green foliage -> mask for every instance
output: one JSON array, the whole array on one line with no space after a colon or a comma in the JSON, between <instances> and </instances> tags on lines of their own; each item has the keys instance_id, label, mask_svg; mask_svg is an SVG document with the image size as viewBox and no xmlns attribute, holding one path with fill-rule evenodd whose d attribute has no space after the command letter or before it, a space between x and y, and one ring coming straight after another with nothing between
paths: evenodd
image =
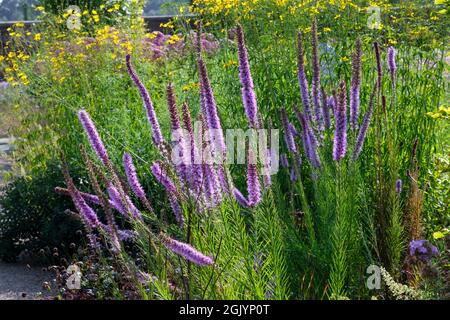
<instances>
[{"instance_id":1,"label":"green foliage","mask_svg":"<svg viewBox=\"0 0 450 320\"><path fill-rule=\"evenodd\" d=\"M0 259L6 261L15 260L22 251L26 250L36 258L46 262L54 261L48 248L60 248L61 258L69 254L69 243L79 243L81 239L75 232L81 228L79 219L65 212L73 207L71 203L66 197L54 193L54 187L63 185L63 180L60 166L54 163L49 163L46 170L33 177L19 177L2 187L0 201ZM44 255L38 251L47 248Z\"/></svg>"}]
</instances>

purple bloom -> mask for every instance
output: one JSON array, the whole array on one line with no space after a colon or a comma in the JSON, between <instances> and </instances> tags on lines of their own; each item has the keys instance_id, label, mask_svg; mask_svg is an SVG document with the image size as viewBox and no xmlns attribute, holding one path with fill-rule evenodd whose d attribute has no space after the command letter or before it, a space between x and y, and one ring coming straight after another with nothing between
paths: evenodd
<instances>
[{"instance_id":1,"label":"purple bloom","mask_svg":"<svg viewBox=\"0 0 450 320\"><path fill-rule=\"evenodd\" d=\"M171 123L172 130L175 131L181 128L179 117L177 109L175 96L173 86L171 82L170 81L167 87L167 99L169 112Z\"/></svg>"},{"instance_id":2,"label":"purple bloom","mask_svg":"<svg viewBox=\"0 0 450 320\"><path fill-rule=\"evenodd\" d=\"M85 110L80 110L78 114L80 122L83 126L88 137L90 143L93 149L101 161L105 166L108 166L109 160L108 154L106 149L98 133L94 124L88 114Z\"/></svg>"},{"instance_id":3,"label":"purple bloom","mask_svg":"<svg viewBox=\"0 0 450 320\"><path fill-rule=\"evenodd\" d=\"M335 112L336 105L334 96L330 96L329 100L328 101L329 107L332 111L334 116Z\"/></svg>"},{"instance_id":4,"label":"purple bloom","mask_svg":"<svg viewBox=\"0 0 450 320\"><path fill-rule=\"evenodd\" d=\"M396 193L399 194L402 192L402 181L401 179L397 179L396 182Z\"/></svg>"},{"instance_id":5,"label":"purple bloom","mask_svg":"<svg viewBox=\"0 0 450 320\"><path fill-rule=\"evenodd\" d=\"M203 174L205 181L206 196L207 198L210 202L210 207L213 207L218 204L221 200L220 184L219 179L217 175L217 172L213 166L214 165L205 164L203 167Z\"/></svg>"},{"instance_id":6,"label":"purple bloom","mask_svg":"<svg viewBox=\"0 0 450 320\"><path fill-rule=\"evenodd\" d=\"M249 153L248 160L247 179L248 201L250 206L255 207L261 200L261 191L256 162L253 154L250 150Z\"/></svg>"},{"instance_id":7,"label":"purple bloom","mask_svg":"<svg viewBox=\"0 0 450 320\"><path fill-rule=\"evenodd\" d=\"M236 187L233 188L233 193L235 198L240 205L244 207L249 207L249 203L248 201Z\"/></svg>"},{"instance_id":8,"label":"purple bloom","mask_svg":"<svg viewBox=\"0 0 450 320\"><path fill-rule=\"evenodd\" d=\"M388 49L388 67L391 77L392 81L394 81L397 68L395 59L396 53L395 49L391 46Z\"/></svg>"},{"instance_id":9,"label":"purple bloom","mask_svg":"<svg viewBox=\"0 0 450 320\"><path fill-rule=\"evenodd\" d=\"M249 121L249 128L257 128L257 103L255 94L254 90L254 86L251 74L250 69L248 58L248 54L247 50L245 46L245 41L243 32L242 28L239 24L236 31L237 36L239 59L239 68L240 80L242 88L242 96L245 112L246 115Z\"/></svg>"},{"instance_id":10,"label":"purple bloom","mask_svg":"<svg viewBox=\"0 0 450 320\"><path fill-rule=\"evenodd\" d=\"M324 123L327 129L329 129L331 126L331 122L330 115L329 111L330 105L328 102L328 100L324 89L323 86L321 90L322 100L322 109L324 121Z\"/></svg>"},{"instance_id":11,"label":"purple bloom","mask_svg":"<svg viewBox=\"0 0 450 320\"><path fill-rule=\"evenodd\" d=\"M290 173L290 180L292 181L296 181L297 179L297 173L295 167L292 167Z\"/></svg>"},{"instance_id":12,"label":"purple bloom","mask_svg":"<svg viewBox=\"0 0 450 320\"><path fill-rule=\"evenodd\" d=\"M352 57L352 79L350 93L350 124L352 129L356 130L358 126L358 119L360 104L360 92L361 78L360 73L361 75L361 54L362 56L361 47L361 41L358 39L356 43L355 50Z\"/></svg>"},{"instance_id":13,"label":"purple bloom","mask_svg":"<svg viewBox=\"0 0 450 320\"><path fill-rule=\"evenodd\" d=\"M294 137L299 135L297 130L293 124L289 121L288 124L288 126L292 136Z\"/></svg>"},{"instance_id":14,"label":"purple bloom","mask_svg":"<svg viewBox=\"0 0 450 320\"><path fill-rule=\"evenodd\" d=\"M323 132L323 120L322 111L320 105L320 67L318 47L317 19L314 18L312 27L311 31L312 39L312 65L313 69L312 76L312 102L314 109L314 118L317 125L318 132Z\"/></svg>"},{"instance_id":15,"label":"purple bloom","mask_svg":"<svg viewBox=\"0 0 450 320\"><path fill-rule=\"evenodd\" d=\"M281 118L283 126L284 132L284 137L287 147L290 152L296 153L297 151L293 135L292 136L292 131L290 127L290 123L287 117L286 109L282 108L281 109Z\"/></svg>"},{"instance_id":16,"label":"purple bloom","mask_svg":"<svg viewBox=\"0 0 450 320\"><path fill-rule=\"evenodd\" d=\"M172 239L166 236L163 236L162 239L163 244L170 250L177 254L194 263L200 266L205 266L212 265L215 263L211 257L207 256L202 253L198 251L188 244Z\"/></svg>"},{"instance_id":17,"label":"purple bloom","mask_svg":"<svg viewBox=\"0 0 450 320\"><path fill-rule=\"evenodd\" d=\"M83 219L91 228L95 228L101 224L94 210L88 205L87 204L81 194L75 187L76 186L69 186L69 191L71 195L76 208L77 208L81 215L82 215Z\"/></svg>"},{"instance_id":18,"label":"purple bloom","mask_svg":"<svg viewBox=\"0 0 450 320\"><path fill-rule=\"evenodd\" d=\"M180 204L176 197L172 193L168 193L168 198L172 209L176 219L177 223L180 228L182 228L184 224L184 219L181 205Z\"/></svg>"},{"instance_id":19,"label":"purple bloom","mask_svg":"<svg viewBox=\"0 0 450 320\"><path fill-rule=\"evenodd\" d=\"M303 46L302 35L300 31L298 34L298 53L297 57L298 61L298 79L300 90L303 107L304 112L310 120L311 119L310 100L308 91L308 83L304 67L304 50Z\"/></svg>"},{"instance_id":20,"label":"purple bloom","mask_svg":"<svg viewBox=\"0 0 450 320\"><path fill-rule=\"evenodd\" d=\"M333 149L333 158L335 161L339 161L345 156L347 149L347 125L346 104L347 106L346 97L346 88L345 81L342 80L340 83L340 87L337 104L335 118L335 126L336 126L334 138Z\"/></svg>"},{"instance_id":21,"label":"purple bloom","mask_svg":"<svg viewBox=\"0 0 450 320\"><path fill-rule=\"evenodd\" d=\"M208 77L207 70L203 60L199 56L198 63L199 72L200 80L200 92L202 101L202 107L204 114L206 118L207 124L211 138L211 143L213 144L214 150L224 153L226 152L226 147L221 126L214 95L209 78Z\"/></svg>"},{"instance_id":22,"label":"purple bloom","mask_svg":"<svg viewBox=\"0 0 450 320\"><path fill-rule=\"evenodd\" d=\"M130 55L126 55L126 63L128 72L131 78L137 87L143 101L146 111L148 119L152 129L153 139L154 143L159 147L164 140L160 128L156 115L150 95L137 75L131 64L131 60Z\"/></svg>"},{"instance_id":23,"label":"purple bloom","mask_svg":"<svg viewBox=\"0 0 450 320\"><path fill-rule=\"evenodd\" d=\"M313 131L306 116L300 112L296 107L295 110L296 113L303 130L302 133L302 141L305 154L314 168L318 168L321 165L319 156L317 152L317 148L318 144Z\"/></svg>"},{"instance_id":24,"label":"purple bloom","mask_svg":"<svg viewBox=\"0 0 450 320\"><path fill-rule=\"evenodd\" d=\"M108 194L111 200L114 204L114 207L118 209L118 210L123 216L128 218L131 212L131 214L134 218L141 219L141 215L139 211L134 205L131 200L126 194L122 196L120 192L110 183L107 188Z\"/></svg>"},{"instance_id":25,"label":"purple bloom","mask_svg":"<svg viewBox=\"0 0 450 320\"><path fill-rule=\"evenodd\" d=\"M154 162L151 167L151 170L156 179L163 185L168 193L172 193L173 194L179 198L180 196L175 185L164 170L163 170L158 162Z\"/></svg>"},{"instance_id":26,"label":"purple bloom","mask_svg":"<svg viewBox=\"0 0 450 320\"><path fill-rule=\"evenodd\" d=\"M354 161L358 158L363 146L365 138L370 122L373 110L374 101L376 93L377 87L377 85L375 85L371 94L369 102L369 106L364 118L358 134L353 153L353 161Z\"/></svg>"},{"instance_id":27,"label":"purple bloom","mask_svg":"<svg viewBox=\"0 0 450 320\"><path fill-rule=\"evenodd\" d=\"M131 155L127 153L124 153L123 158L124 167L128 182L131 187L131 188L138 198L142 199L146 198L145 192L141 185L137 176L136 170L134 164L133 166L133 161Z\"/></svg>"},{"instance_id":28,"label":"purple bloom","mask_svg":"<svg viewBox=\"0 0 450 320\"><path fill-rule=\"evenodd\" d=\"M428 240L412 240L409 245L409 253L411 257L415 257L422 261L426 262L433 256L434 256L438 254L438 250L436 246L432 245Z\"/></svg>"},{"instance_id":29,"label":"purple bloom","mask_svg":"<svg viewBox=\"0 0 450 320\"><path fill-rule=\"evenodd\" d=\"M269 149L266 150L265 159L265 164L264 164L262 169L263 171L263 182L265 187L269 187L272 185L272 181L270 172L272 167L272 159L271 150Z\"/></svg>"},{"instance_id":30,"label":"purple bloom","mask_svg":"<svg viewBox=\"0 0 450 320\"><path fill-rule=\"evenodd\" d=\"M289 164L286 154L285 155L284 153L280 155L280 160L281 164L284 168L288 168L289 166Z\"/></svg>"},{"instance_id":31,"label":"purple bloom","mask_svg":"<svg viewBox=\"0 0 450 320\"><path fill-rule=\"evenodd\" d=\"M380 55L379 44L376 42L374 42L374 48L376 61L377 71L377 88L378 92L381 92L382 74L381 56Z\"/></svg>"}]
</instances>

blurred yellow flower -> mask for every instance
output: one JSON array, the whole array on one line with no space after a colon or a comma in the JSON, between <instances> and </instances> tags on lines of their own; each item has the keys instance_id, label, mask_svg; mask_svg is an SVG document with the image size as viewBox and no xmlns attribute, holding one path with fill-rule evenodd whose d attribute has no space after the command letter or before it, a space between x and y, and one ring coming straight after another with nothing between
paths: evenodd
<instances>
[{"instance_id":1,"label":"blurred yellow flower","mask_svg":"<svg viewBox=\"0 0 450 320\"><path fill-rule=\"evenodd\" d=\"M40 33L36 33L34 37L35 42L36 41L40 41L41 39L41 34Z\"/></svg>"}]
</instances>

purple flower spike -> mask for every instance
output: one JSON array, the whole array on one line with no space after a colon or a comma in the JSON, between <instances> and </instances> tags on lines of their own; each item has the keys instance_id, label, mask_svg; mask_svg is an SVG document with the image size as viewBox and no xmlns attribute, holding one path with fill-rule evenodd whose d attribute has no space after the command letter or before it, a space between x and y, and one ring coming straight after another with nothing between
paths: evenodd
<instances>
[{"instance_id":1,"label":"purple flower spike","mask_svg":"<svg viewBox=\"0 0 450 320\"><path fill-rule=\"evenodd\" d=\"M253 207L257 205L261 200L261 190L257 167L254 155L251 151L249 151L248 162L247 180L248 198L249 205Z\"/></svg>"},{"instance_id":2,"label":"purple flower spike","mask_svg":"<svg viewBox=\"0 0 450 320\"><path fill-rule=\"evenodd\" d=\"M72 198L75 205L78 210L82 216L84 220L91 228L95 228L101 224L94 210L87 204L79 191L74 187L73 186L71 193Z\"/></svg>"},{"instance_id":3,"label":"purple flower spike","mask_svg":"<svg viewBox=\"0 0 450 320\"><path fill-rule=\"evenodd\" d=\"M326 128L329 129L331 126L331 122L329 110L330 108L330 104L328 103L328 99L325 92L324 88L322 87L321 91L322 99L322 107L324 122Z\"/></svg>"},{"instance_id":4,"label":"purple flower spike","mask_svg":"<svg viewBox=\"0 0 450 320\"><path fill-rule=\"evenodd\" d=\"M336 105L334 96L330 96L329 100L328 101L329 107L332 111L334 116L335 113Z\"/></svg>"},{"instance_id":5,"label":"purple flower spike","mask_svg":"<svg viewBox=\"0 0 450 320\"><path fill-rule=\"evenodd\" d=\"M360 100L361 70L361 58L362 54L361 45L361 41L357 40L354 52L352 58L352 80L350 92L350 124L352 129L356 130L358 126L358 119L360 104Z\"/></svg>"},{"instance_id":6,"label":"purple flower spike","mask_svg":"<svg viewBox=\"0 0 450 320\"><path fill-rule=\"evenodd\" d=\"M281 108L281 118L283 126L284 132L284 137L288 150L293 153L296 153L297 151L293 135L292 134L292 130L290 126L290 123L287 116L286 110L283 108Z\"/></svg>"},{"instance_id":7,"label":"purple flower spike","mask_svg":"<svg viewBox=\"0 0 450 320\"><path fill-rule=\"evenodd\" d=\"M111 200L114 204L114 207L118 209L118 210L124 217L129 218L130 214L131 212L131 214L134 218L141 219L141 215L139 211L134 205L131 200L127 195L124 195L125 199L124 200L122 196L116 187L115 187L110 183L107 188L108 194Z\"/></svg>"},{"instance_id":8,"label":"purple flower spike","mask_svg":"<svg viewBox=\"0 0 450 320\"><path fill-rule=\"evenodd\" d=\"M306 116L300 112L296 107L295 111L299 121L303 129L301 138L302 138L303 147L305 152L305 154L314 168L318 168L321 164L317 149L318 144L313 131Z\"/></svg>"},{"instance_id":9,"label":"purple flower spike","mask_svg":"<svg viewBox=\"0 0 450 320\"><path fill-rule=\"evenodd\" d=\"M340 89L339 91L335 117L335 126L336 126L334 138L333 149L333 158L335 161L339 161L345 156L347 149L347 122L346 107L347 103L346 100L346 88L345 81L342 80L340 83Z\"/></svg>"},{"instance_id":10,"label":"purple flower spike","mask_svg":"<svg viewBox=\"0 0 450 320\"><path fill-rule=\"evenodd\" d=\"M211 137L211 143L213 143L214 150L222 153L226 153L226 147L222 129L218 113L215 99L204 61L200 57L198 60L198 64L200 80L200 92L202 103L204 114L206 118L207 124Z\"/></svg>"},{"instance_id":11,"label":"purple flower spike","mask_svg":"<svg viewBox=\"0 0 450 320\"><path fill-rule=\"evenodd\" d=\"M303 107L304 112L309 119L311 119L310 99L309 96L308 83L304 67L304 52L302 35L300 31L298 34L298 57L297 55L298 63L298 79Z\"/></svg>"},{"instance_id":12,"label":"purple flower spike","mask_svg":"<svg viewBox=\"0 0 450 320\"><path fill-rule=\"evenodd\" d=\"M85 110L80 110L78 114L80 122L81 122L87 135L90 143L93 149L101 161L105 166L108 166L109 160L108 154L106 149L100 137L94 124L88 114Z\"/></svg>"},{"instance_id":13,"label":"purple flower spike","mask_svg":"<svg viewBox=\"0 0 450 320\"><path fill-rule=\"evenodd\" d=\"M397 179L396 182L396 193L399 194L402 192L402 181L401 179Z\"/></svg>"},{"instance_id":14,"label":"purple flower spike","mask_svg":"<svg viewBox=\"0 0 450 320\"><path fill-rule=\"evenodd\" d=\"M172 193L168 193L168 198L172 209L176 219L177 223L180 228L182 228L184 224L184 219L181 205L180 204L176 197Z\"/></svg>"},{"instance_id":15,"label":"purple flower spike","mask_svg":"<svg viewBox=\"0 0 450 320\"><path fill-rule=\"evenodd\" d=\"M312 39L312 65L313 69L312 76L312 85L311 89L312 93L312 102L314 109L314 118L317 125L318 132L322 132L324 130L323 125L323 118L322 111L320 105L320 66L318 44L317 22L317 18L314 18L311 31Z\"/></svg>"},{"instance_id":16,"label":"purple flower spike","mask_svg":"<svg viewBox=\"0 0 450 320\"><path fill-rule=\"evenodd\" d=\"M249 128L257 128L257 103L255 94L254 90L254 86L251 74L248 58L248 53L245 45L245 41L243 32L242 28L239 24L236 31L237 36L239 59L239 68L240 80L242 88L242 96L244 107L245 113L249 121Z\"/></svg>"},{"instance_id":17,"label":"purple flower spike","mask_svg":"<svg viewBox=\"0 0 450 320\"><path fill-rule=\"evenodd\" d=\"M280 160L282 167L287 168L289 167L289 164L286 154L284 154L284 153L280 155Z\"/></svg>"},{"instance_id":18,"label":"purple flower spike","mask_svg":"<svg viewBox=\"0 0 450 320\"><path fill-rule=\"evenodd\" d=\"M233 192L235 198L240 205L244 207L248 207L250 206L248 201L236 187L234 187Z\"/></svg>"},{"instance_id":19,"label":"purple flower spike","mask_svg":"<svg viewBox=\"0 0 450 320\"><path fill-rule=\"evenodd\" d=\"M297 180L297 176L296 169L293 167L292 166L290 173L290 180L293 182Z\"/></svg>"},{"instance_id":20,"label":"purple flower spike","mask_svg":"<svg viewBox=\"0 0 450 320\"><path fill-rule=\"evenodd\" d=\"M391 46L388 49L388 67L391 77L392 81L394 81L397 68L395 59L396 53L395 49Z\"/></svg>"},{"instance_id":21,"label":"purple flower spike","mask_svg":"<svg viewBox=\"0 0 450 320\"><path fill-rule=\"evenodd\" d=\"M177 254L194 263L200 266L205 266L212 265L215 263L211 257L207 256L202 253L198 251L188 244L172 239L166 236L162 236L162 241L165 246L170 250Z\"/></svg>"},{"instance_id":22,"label":"purple flower spike","mask_svg":"<svg viewBox=\"0 0 450 320\"><path fill-rule=\"evenodd\" d=\"M156 115L151 98L147 90L137 75L131 64L131 59L130 55L126 55L126 63L128 72L131 78L137 87L143 101L146 111L149 123L150 123L152 131L154 143L159 147L164 140L160 128Z\"/></svg>"},{"instance_id":23,"label":"purple flower spike","mask_svg":"<svg viewBox=\"0 0 450 320\"><path fill-rule=\"evenodd\" d=\"M128 182L136 196L141 199L147 198L146 197L145 192L141 185L137 176L136 170L134 165L133 162L131 155L127 153L124 153L123 158L124 167Z\"/></svg>"},{"instance_id":24,"label":"purple flower spike","mask_svg":"<svg viewBox=\"0 0 450 320\"><path fill-rule=\"evenodd\" d=\"M370 122L373 110L374 101L377 90L377 85L374 85L374 87L369 100L369 106L367 111L365 115L361 126L359 130L353 153L353 161L356 161L359 156L360 152L361 153L365 138Z\"/></svg>"},{"instance_id":25,"label":"purple flower spike","mask_svg":"<svg viewBox=\"0 0 450 320\"><path fill-rule=\"evenodd\" d=\"M168 193L172 193L173 194L177 197L179 198L180 196L175 185L164 170L163 170L158 162L154 162L151 167L151 170L156 179L163 185Z\"/></svg>"}]
</instances>

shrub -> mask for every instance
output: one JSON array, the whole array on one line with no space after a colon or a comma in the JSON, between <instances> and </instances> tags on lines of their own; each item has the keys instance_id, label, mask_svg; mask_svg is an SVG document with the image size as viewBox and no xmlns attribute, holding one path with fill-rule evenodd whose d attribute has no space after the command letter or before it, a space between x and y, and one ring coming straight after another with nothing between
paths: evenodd
<instances>
[{"instance_id":1,"label":"shrub","mask_svg":"<svg viewBox=\"0 0 450 320\"><path fill-rule=\"evenodd\" d=\"M64 211L73 207L66 197L54 193L54 188L63 182L60 166L54 163L49 163L46 170L33 177L19 177L13 180L1 189L0 206L0 260L14 261L22 251L27 251L31 254L35 254L43 249L48 254L48 248L60 248L61 257L69 253L69 243L79 243L80 238L75 232L81 228L80 221ZM38 260L51 261L51 252L50 257L39 255L35 256Z\"/></svg>"}]
</instances>

